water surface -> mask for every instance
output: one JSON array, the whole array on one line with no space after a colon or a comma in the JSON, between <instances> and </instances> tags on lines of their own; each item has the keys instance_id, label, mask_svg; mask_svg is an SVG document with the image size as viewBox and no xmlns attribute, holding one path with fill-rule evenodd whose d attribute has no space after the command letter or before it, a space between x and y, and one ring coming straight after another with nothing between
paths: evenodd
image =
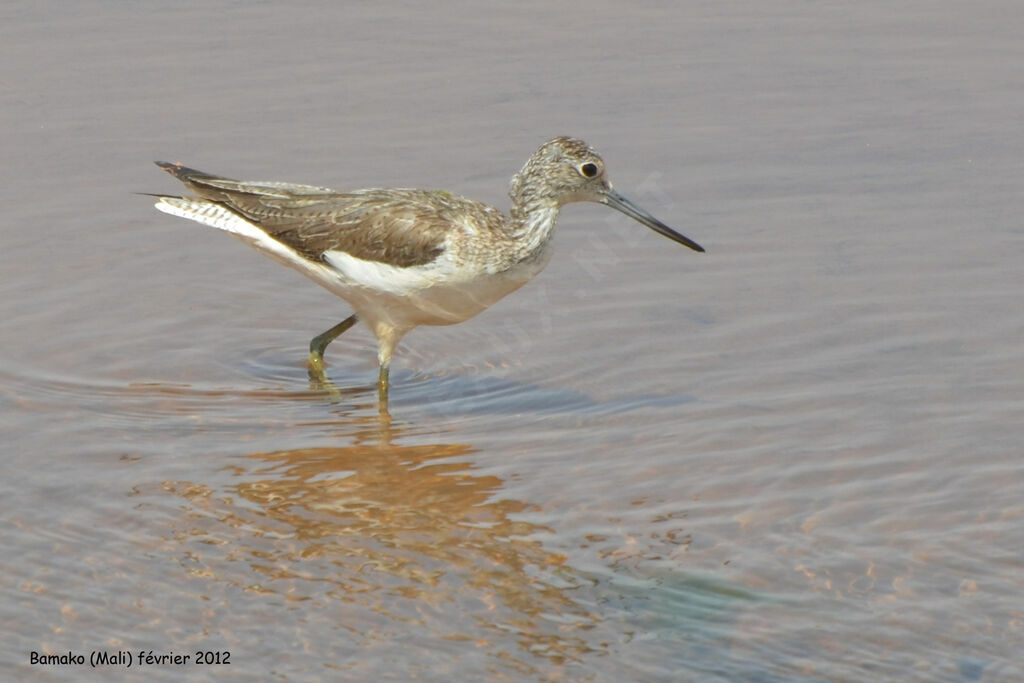
<instances>
[{"instance_id":1,"label":"water surface","mask_svg":"<svg viewBox=\"0 0 1024 683\"><path fill-rule=\"evenodd\" d=\"M134 667L152 679L303 680L1018 680L1024 677L1024 464L1024 314L1021 309L1024 175L1021 21L1013 3L816 4L778 2L597 5L585 14L532 2L500 9L311 5L299 12L286 6L188 2L149 8L94 2L69 7L10 2L0 13L0 109L6 133L0 254L0 404L3 555L0 666L19 680L81 680L92 668L30 665L30 653L230 651L230 665ZM599 206L572 205L562 213L553 262L536 281L465 325L414 330L402 343L392 371L392 422L375 410L375 346L359 326L332 344L327 359L338 397L310 389L304 364L307 339L349 314L346 304L224 234L157 213L140 193L178 190L150 161L172 159L225 175L352 188L377 185L442 187L504 207L506 181L544 139L565 133L589 140L604 156L616 188L709 249L696 255Z\"/></svg>"}]
</instances>

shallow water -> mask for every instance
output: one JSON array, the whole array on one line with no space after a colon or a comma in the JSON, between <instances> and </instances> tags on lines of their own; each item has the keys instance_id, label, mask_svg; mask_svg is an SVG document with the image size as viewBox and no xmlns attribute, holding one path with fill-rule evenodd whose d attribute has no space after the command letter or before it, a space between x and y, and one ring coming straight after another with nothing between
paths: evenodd
<instances>
[{"instance_id":1,"label":"shallow water","mask_svg":"<svg viewBox=\"0 0 1024 683\"><path fill-rule=\"evenodd\" d=\"M458 680L1019 680L1024 678L1024 463L1023 163L1020 18L1015 4L772 3L595 6L585 15L530 2L485 15L474 5L440 11L323 4L298 14L284 6L186 2L143 10L119 3L7 4L0 12L0 107L6 132L0 265L0 402L3 553L0 666L20 680L81 680L90 667L30 664L30 653L230 651L230 665L134 665L151 679ZM326 356L337 397L310 388L304 364L307 339L349 314L344 303L223 234L157 213L139 192L178 191L150 160L177 159L211 172L351 188L376 185L445 187L503 207L506 180L546 137L580 135L603 153L616 188L709 249L698 256L599 206L570 205L562 214L553 262L534 282L467 324L412 331L395 358L390 423L375 410L375 343L360 326L338 339Z\"/></svg>"}]
</instances>

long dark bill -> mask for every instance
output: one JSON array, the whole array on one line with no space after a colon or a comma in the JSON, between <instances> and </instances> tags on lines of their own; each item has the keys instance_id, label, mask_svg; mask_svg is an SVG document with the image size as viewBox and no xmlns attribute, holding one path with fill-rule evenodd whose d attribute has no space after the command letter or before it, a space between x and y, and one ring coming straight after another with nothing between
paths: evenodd
<instances>
[{"instance_id":1,"label":"long dark bill","mask_svg":"<svg viewBox=\"0 0 1024 683\"><path fill-rule=\"evenodd\" d=\"M650 228L656 232L676 242L684 245L698 252L705 252L705 249L695 242L669 227L614 190L607 190L603 195L603 203L619 211Z\"/></svg>"}]
</instances>

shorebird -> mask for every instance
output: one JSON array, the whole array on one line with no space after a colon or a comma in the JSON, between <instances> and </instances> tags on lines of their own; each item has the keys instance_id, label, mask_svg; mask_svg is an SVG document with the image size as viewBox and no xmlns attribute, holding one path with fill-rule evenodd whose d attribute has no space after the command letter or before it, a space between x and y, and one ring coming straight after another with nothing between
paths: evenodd
<instances>
[{"instance_id":1,"label":"shorebird","mask_svg":"<svg viewBox=\"0 0 1024 683\"><path fill-rule=\"evenodd\" d=\"M230 232L283 264L293 267L348 302L356 312L311 340L309 360L311 375L323 379L323 355L329 343L362 319L378 339L378 396L382 409L387 407L390 364L395 347L406 333L420 325L449 325L467 320L527 283L545 267L551 255L551 238L560 209L567 203L589 201L612 207L666 237L701 253L704 248L666 225L613 189L602 159L585 141L559 136L543 144L512 179L509 192L512 205L508 216L489 206L442 190L374 189L341 192L322 187L280 182L238 181L201 172L176 163L155 162L198 196L190 197L156 195L158 210Z\"/></svg>"}]
</instances>

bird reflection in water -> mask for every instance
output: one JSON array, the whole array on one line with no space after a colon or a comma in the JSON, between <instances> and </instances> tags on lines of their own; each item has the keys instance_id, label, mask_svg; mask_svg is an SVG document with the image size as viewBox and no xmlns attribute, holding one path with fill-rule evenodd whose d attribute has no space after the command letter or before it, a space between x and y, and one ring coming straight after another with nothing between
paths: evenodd
<instances>
[{"instance_id":1,"label":"bird reflection in water","mask_svg":"<svg viewBox=\"0 0 1024 683\"><path fill-rule=\"evenodd\" d=\"M330 627L305 629L311 651L338 650L337 628L344 629L361 652L388 651L395 645L386 634L418 626L425 642L445 641L464 651L469 640L473 651L507 672L550 672L604 646L589 633L599 620L567 592L577 582L562 556L547 551L529 536L550 530L514 518L532 506L500 495L504 482L497 476L475 472L471 446L459 444L398 445L395 441L423 441L407 427L398 428L385 419L369 419L363 424L342 426L353 445L256 453L236 459L232 473L237 481L216 491L205 485L178 483L169 486L195 506L178 538L204 577L303 603L304 620L324 619ZM450 652L429 647L416 658L438 658L423 664L436 674L454 666Z\"/></svg>"}]
</instances>

